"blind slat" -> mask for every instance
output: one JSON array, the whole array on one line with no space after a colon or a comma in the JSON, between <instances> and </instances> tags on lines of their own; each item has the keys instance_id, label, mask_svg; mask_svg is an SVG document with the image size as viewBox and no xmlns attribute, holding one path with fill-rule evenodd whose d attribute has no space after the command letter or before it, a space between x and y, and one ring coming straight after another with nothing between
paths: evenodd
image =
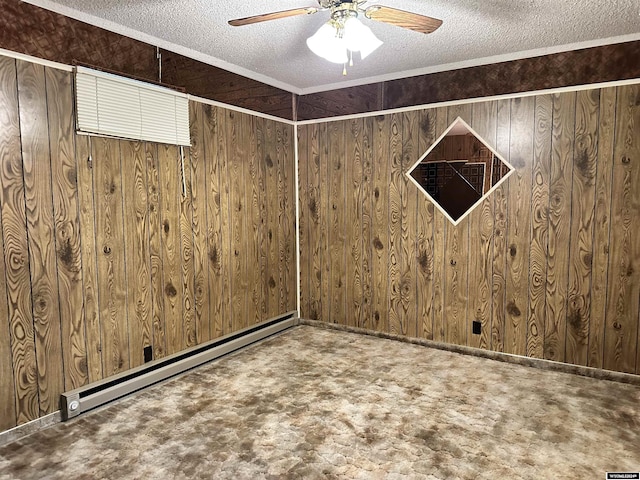
<instances>
[{"instance_id":1,"label":"blind slat","mask_svg":"<svg viewBox=\"0 0 640 480\"><path fill-rule=\"evenodd\" d=\"M97 78L85 75L77 75L76 80L76 106L78 129L81 125L87 128L93 130L98 128L97 97Z\"/></svg>"}]
</instances>

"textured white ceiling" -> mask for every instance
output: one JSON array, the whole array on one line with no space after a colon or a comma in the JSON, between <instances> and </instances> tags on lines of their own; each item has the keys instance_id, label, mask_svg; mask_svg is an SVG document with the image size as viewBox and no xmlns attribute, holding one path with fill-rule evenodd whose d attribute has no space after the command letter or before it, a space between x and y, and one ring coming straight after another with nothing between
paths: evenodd
<instances>
[{"instance_id":1,"label":"textured white ceiling","mask_svg":"<svg viewBox=\"0 0 640 480\"><path fill-rule=\"evenodd\" d=\"M317 6L317 0L237 0L224 2L211 0L27 0L27 2L161 47L278 87L301 94L421 74L631 40L640 40L640 0L373 0L364 6L376 3L442 19L444 23L434 34L426 35L369 20L363 20L385 44L363 61L356 57L345 78L342 74L342 67L319 58L309 51L305 42L329 17L328 11L240 27L231 27L226 23L230 19L306 6Z\"/></svg>"}]
</instances>

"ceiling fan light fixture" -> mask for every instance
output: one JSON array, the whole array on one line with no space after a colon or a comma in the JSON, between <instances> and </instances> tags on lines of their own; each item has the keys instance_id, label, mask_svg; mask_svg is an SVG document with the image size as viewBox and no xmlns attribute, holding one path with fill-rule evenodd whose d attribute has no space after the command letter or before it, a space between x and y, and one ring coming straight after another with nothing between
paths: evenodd
<instances>
[{"instance_id":1,"label":"ceiling fan light fixture","mask_svg":"<svg viewBox=\"0 0 640 480\"><path fill-rule=\"evenodd\" d=\"M315 54L333 63L343 64L348 62L347 47L344 38L340 38L333 21L329 21L321 26L315 34L307 39L306 43L309 49Z\"/></svg>"},{"instance_id":2,"label":"ceiling fan light fixture","mask_svg":"<svg viewBox=\"0 0 640 480\"><path fill-rule=\"evenodd\" d=\"M366 58L370 54L382 45L384 43L377 38L370 28L366 26L356 17L352 17L347 19L344 25L344 31L343 38L348 49L352 51L359 51L362 59Z\"/></svg>"},{"instance_id":3,"label":"ceiling fan light fixture","mask_svg":"<svg viewBox=\"0 0 640 480\"><path fill-rule=\"evenodd\" d=\"M235 19L228 22L231 26L241 26L289 17L312 14L325 10L330 10L330 20L319 28L317 32L307 39L307 45L313 53L333 63L343 64L343 75L346 75L346 64L353 65L353 52L360 52L360 58L364 59L383 44L373 33L370 29L361 23L358 18L359 14L363 14L367 19L388 24L426 34L432 33L442 25L442 20L415 13L379 5L363 6L366 2L375 0L317 0L320 7L305 7L273 12Z\"/></svg>"},{"instance_id":4,"label":"ceiling fan light fixture","mask_svg":"<svg viewBox=\"0 0 640 480\"><path fill-rule=\"evenodd\" d=\"M365 58L383 44L373 33L370 28L364 25L357 17L356 12L350 13L338 19L333 19L321 26L316 33L307 39L307 45L313 53L333 63L344 64L349 63L350 52L360 52L361 59Z\"/></svg>"}]
</instances>

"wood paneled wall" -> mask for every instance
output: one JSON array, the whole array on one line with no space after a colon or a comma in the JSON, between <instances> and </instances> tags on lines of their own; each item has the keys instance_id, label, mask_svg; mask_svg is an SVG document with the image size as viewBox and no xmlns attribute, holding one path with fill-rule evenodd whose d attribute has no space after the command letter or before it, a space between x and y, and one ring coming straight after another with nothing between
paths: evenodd
<instances>
[{"instance_id":1,"label":"wood paneled wall","mask_svg":"<svg viewBox=\"0 0 640 480\"><path fill-rule=\"evenodd\" d=\"M184 150L184 171L178 146L75 135L71 73L0 56L0 324L0 431L57 410L60 393L143 364L143 347L152 345L155 359L296 309L295 261L294 146L292 126L202 104L191 102L192 147Z\"/></svg>"},{"instance_id":2,"label":"wood paneled wall","mask_svg":"<svg viewBox=\"0 0 640 480\"><path fill-rule=\"evenodd\" d=\"M517 98L299 126L300 149L301 313L303 317L404 335L640 375L640 237L637 233L640 222L640 85ZM458 115L463 118L517 169L513 175L456 227L452 226L403 174ZM482 334L472 334L473 320L481 322Z\"/></svg>"}]
</instances>

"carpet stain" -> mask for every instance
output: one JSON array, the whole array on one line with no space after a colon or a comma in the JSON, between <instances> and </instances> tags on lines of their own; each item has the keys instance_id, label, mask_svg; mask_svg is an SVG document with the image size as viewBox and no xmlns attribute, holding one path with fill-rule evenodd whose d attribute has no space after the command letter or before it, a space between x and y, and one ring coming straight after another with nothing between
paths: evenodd
<instances>
[{"instance_id":1,"label":"carpet stain","mask_svg":"<svg viewBox=\"0 0 640 480\"><path fill-rule=\"evenodd\" d=\"M0 480L59 479L385 479L604 478L605 471L638 471L640 467L640 387L515 365L384 339L305 326L301 326L63 424L59 424L0 448Z\"/></svg>"}]
</instances>

